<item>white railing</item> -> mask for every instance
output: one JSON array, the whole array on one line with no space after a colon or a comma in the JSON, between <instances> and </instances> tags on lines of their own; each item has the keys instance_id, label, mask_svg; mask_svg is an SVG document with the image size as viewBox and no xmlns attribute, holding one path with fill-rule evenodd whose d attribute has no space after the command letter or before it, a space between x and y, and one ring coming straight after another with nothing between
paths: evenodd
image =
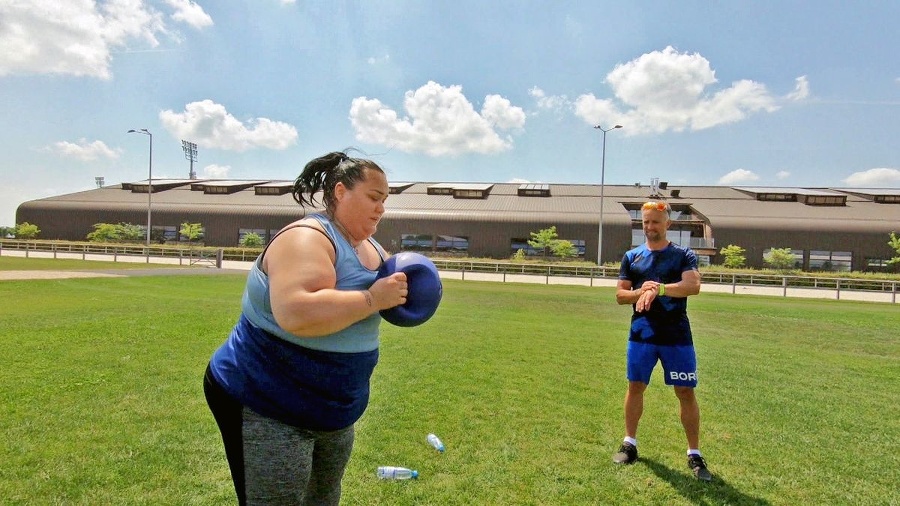
<instances>
[{"instance_id":1,"label":"white railing","mask_svg":"<svg viewBox=\"0 0 900 506\"><path fill-rule=\"evenodd\" d=\"M709 272L701 270L704 287L716 286L718 291L729 291L733 293L747 293L747 287L756 289L755 293L787 296L801 294L814 295L829 292L837 299L849 292L881 294L885 301L897 303L900 280L754 273ZM226 255L221 248L188 248L156 246L116 245L95 245L74 243L6 240L0 240L0 257L7 251L16 251L18 256L28 256L33 252L43 258L75 258L88 259L88 255L102 255L108 260L119 261L119 257L129 257L130 262L139 256L147 261L164 259L180 265L207 262L221 268L223 260L250 262L260 253L256 250L236 251ZM606 266L521 263L442 258L431 258L436 267L444 273L454 273L461 279L487 279L506 282L541 282L548 284L614 285L618 277L619 266Z\"/></svg>"}]
</instances>

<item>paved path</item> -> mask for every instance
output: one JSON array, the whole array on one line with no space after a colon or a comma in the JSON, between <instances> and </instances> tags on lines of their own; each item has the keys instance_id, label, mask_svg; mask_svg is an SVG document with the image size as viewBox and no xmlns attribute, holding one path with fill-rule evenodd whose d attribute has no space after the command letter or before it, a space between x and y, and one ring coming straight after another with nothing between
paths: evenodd
<instances>
[{"instance_id":1,"label":"paved path","mask_svg":"<svg viewBox=\"0 0 900 506\"><path fill-rule=\"evenodd\" d=\"M114 277L160 275L195 275L238 274L249 271L252 261L223 261L221 270L207 263L188 265L182 264L182 259L152 257L148 260L154 264L169 264L179 267L116 270L46 271L0 271L0 280L25 279L54 279L96 277ZM755 295L825 299L831 299L894 303L900 303L900 294L887 292L861 291L806 288L788 288L768 286L716 284L706 282L702 284L701 293L731 293L737 295ZM608 278L590 278L578 277L449 271L440 271L441 279L451 279L477 281L510 282L555 285L569 285L607 287L615 287L617 280ZM57 253L56 258L67 258L110 261L110 255L70 253ZM133 256L117 255L116 262L146 263L148 259L143 256ZM28 256L34 258L54 258L52 252L31 252ZM4 249L2 255L24 257L26 252Z\"/></svg>"}]
</instances>

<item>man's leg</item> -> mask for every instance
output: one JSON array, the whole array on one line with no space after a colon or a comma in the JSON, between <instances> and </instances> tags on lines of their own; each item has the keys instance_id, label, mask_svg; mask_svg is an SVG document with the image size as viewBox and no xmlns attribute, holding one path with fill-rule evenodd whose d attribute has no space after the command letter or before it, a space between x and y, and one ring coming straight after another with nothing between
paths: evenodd
<instances>
[{"instance_id":1,"label":"man's leg","mask_svg":"<svg viewBox=\"0 0 900 506\"><path fill-rule=\"evenodd\" d=\"M639 381L629 381L624 403L625 425L626 436L635 439L640 419L643 412L643 402L644 392L648 385Z\"/></svg>"},{"instance_id":2,"label":"man's leg","mask_svg":"<svg viewBox=\"0 0 900 506\"><path fill-rule=\"evenodd\" d=\"M704 481L711 481L712 475L708 470L705 461L699 451L700 413L699 407L693 387L675 386L674 389L680 403L680 416L687 440L688 444L688 456L687 460L688 466L692 471L697 479Z\"/></svg>"},{"instance_id":3,"label":"man's leg","mask_svg":"<svg viewBox=\"0 0 900 506\"><path fill-rule=\"evenodd\" d=\"M640 419L643 412L643 394L649 384L650 378L658 358L655 346L633 341L629 341L627 352L627 377L629 381L624 402L625 429L626 435L620 448L613 456L613 462L619 464L629 464L635 462L638 458L636 435Z\"/></svg>"},{"instance_id":4,"label":"man's leg","mask_svg":"<svg viewBox=\"0 0 900 506\"><path fill-rule=\"evenodd\" d=\"M700 420L700 410L693 387L675 386L674 391L680 403L680 416L687 440L689 449L699 449Z\"/></svg>"}]
</instances>

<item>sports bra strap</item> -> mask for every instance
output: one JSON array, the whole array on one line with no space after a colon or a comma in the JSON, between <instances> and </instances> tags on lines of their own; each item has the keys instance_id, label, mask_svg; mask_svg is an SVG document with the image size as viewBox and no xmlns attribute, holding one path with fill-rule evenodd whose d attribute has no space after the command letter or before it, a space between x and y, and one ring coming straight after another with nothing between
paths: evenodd
<instances>
[{"instance_id":1,"label":"sports bra strap","mask_svg":"<svg viewBox=\"0 0 900 506\"><path fill-rule=\"evenodd\" d=\"M283 233L288 230L301 227L303 228L307 228L318 231L328 239L335 251L337 251L337 247L332 238L323 230L306 223L295 223L280 230L267 244L257 260L259 269L262 270L262 260L268 248L274 241L278 237Z\"/></svg>"}]
</instances>

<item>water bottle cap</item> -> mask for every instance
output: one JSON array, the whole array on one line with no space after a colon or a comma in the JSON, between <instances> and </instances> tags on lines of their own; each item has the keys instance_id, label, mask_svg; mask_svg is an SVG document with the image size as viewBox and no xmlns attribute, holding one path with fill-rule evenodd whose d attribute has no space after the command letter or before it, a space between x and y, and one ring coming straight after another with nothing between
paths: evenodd
<instances>
[{"instance_id":1,"label":"water bottle cap","mask_svg":"<svg viewBox=\"0 0 900 506\"><path fill-rule=\"evenodd\" d=\"M414 479L418 477L418 471L414 470L412 470L411 473L411 477Z\"/></svg>"}]
</instances>

